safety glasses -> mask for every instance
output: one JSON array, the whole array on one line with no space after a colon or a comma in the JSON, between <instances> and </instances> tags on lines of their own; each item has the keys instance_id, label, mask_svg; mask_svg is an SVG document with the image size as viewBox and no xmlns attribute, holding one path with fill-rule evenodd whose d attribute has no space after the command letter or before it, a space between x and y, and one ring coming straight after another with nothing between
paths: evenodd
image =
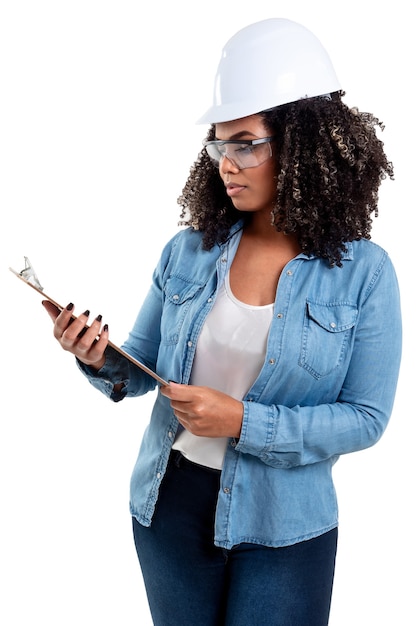
<instances>
[{"instance_id":1,"label":"safety glasses","mask_svg":"<svg viewBox=\"0 0 418 626\"><path fill-rule=\"evenodd\" d=\"M267 137L251 140L214 140L203 143L208 155L215 165L219 166L220 161L225 157L241 170L244 169L256 167L262 164L272 156L272 150L271 143L275 137Z\"/></svg>"}]
</instances>

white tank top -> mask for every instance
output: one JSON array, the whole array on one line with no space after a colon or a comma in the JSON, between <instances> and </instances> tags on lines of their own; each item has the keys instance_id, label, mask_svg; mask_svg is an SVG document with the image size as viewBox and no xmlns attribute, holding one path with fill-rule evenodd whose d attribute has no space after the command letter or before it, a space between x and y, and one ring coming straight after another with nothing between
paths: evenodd
<instances>
[{"instance_id":1,"label":"white tank top","mask_svg":"<svg viewBox=\"0 0 418 626\"><path fill-rule=\"evenodd\" d=\"M190 384L210 387L227 394L238 400L242 399L255 381L264 362L268 335L273 313L273 304L262 306L250 305L237 300L231 292L228 273L213 307L206 320L198 340L194 362L191 375ZM184 429L179 429L173 448L180 451L188 459L199 464L217 469L222 469L225 451L229 438L213 438L196 436Z\"/></svg>"}]
</instances>

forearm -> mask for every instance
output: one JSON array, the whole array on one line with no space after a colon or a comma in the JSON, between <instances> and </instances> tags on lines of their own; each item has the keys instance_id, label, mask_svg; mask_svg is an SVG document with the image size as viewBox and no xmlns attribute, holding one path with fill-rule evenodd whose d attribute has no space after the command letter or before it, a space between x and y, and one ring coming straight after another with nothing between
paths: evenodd
<instances>
[{"instance_id":1,"label":"forearm","mask_svg":"<svg viewBox=\"0 0 418 626\"><path fill-rule=\"evenodd\" d=\"M380 411L375 408L350 404L341 402L305 407L265 406L260 404L244 402L244 415L240 438L236 447L237 451L255 455L267 464L278 467L287 468L319 462L323 460L367 448L373 445L379 440L387 425L390 413Z\"/></svg>"}]
</instances>

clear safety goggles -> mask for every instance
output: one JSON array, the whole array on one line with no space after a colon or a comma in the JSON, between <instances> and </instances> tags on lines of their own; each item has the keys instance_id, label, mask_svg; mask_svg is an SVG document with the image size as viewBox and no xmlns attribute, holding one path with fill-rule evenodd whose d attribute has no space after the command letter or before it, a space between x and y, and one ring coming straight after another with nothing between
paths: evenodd
<instances>
[{"instance_id":1,"label":"clear safety goggles","mask_svg":"<svg viewBox=\"0 0 418 626\"><path fill-rule=\"evenodd\" d=\"M211 160L218 166L221 160L225 157L241 170L244 169L256 167L262 164L272 156L272 150L271 143L275 137L266 137L252 140L216 140L205 142L203 144Z\"/></svg>"}]
</instances>

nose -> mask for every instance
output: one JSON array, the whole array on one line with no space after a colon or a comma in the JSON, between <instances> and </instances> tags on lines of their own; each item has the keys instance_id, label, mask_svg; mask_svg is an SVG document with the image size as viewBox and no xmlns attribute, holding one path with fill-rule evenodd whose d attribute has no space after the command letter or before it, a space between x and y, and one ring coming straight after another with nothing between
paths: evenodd
<instances>
[{"instance_id":1,"label":"nose","mask_svg":"<svg viewBox=\"0 0 418 626\"><path fill-rule=\"evenodd\" d=\"M219 165L219 172L222 174L226 174L230 172L237 173L239 172L239 168L233 160L225 154L220 160Z\"/></svg>"}]
</instances>

